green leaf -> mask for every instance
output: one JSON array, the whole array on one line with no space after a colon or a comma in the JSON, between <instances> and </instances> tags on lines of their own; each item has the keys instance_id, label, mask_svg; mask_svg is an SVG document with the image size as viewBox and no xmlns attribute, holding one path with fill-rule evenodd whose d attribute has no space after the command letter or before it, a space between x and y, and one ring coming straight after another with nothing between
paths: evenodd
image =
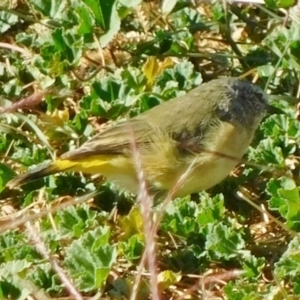
<instances>
[{"instance_id":1,"label":"green leaf","mask_svg":"<svg viewBox=\"0 0 300 300\"><path fill-rule=\"evenodd\" d=\"M119 31L121 22L120 18L117 11L117 0L85 0L85 2L91 9L94 13L95 19L100 27L104 30L105 34L100 37L100 43L102 47L106 47L108 43L112 40L115 34Z\"/></svg>"},{"instance_id":2,"label":"green leaf","mask_svg":"<svg viewBox=\"0 0 300 300\"><path fill-rule=\"evenodd\" d=\"M96 221L97 213L90 209L90 207L86 205L82 205L78 207L72 206L68 207L63 210L59 211L55 217L55 220L63 235L68 235L76 237L81 237L89 226L96 226Z\"/></svg>"},{"instance_id":3,"label":"green leaf","mask_svg":"<svg viewBox=\"0 0 300 300\"><path fill-rule=\"evenodd\" d=\"M210 223L214 223L216 220L220 220L221 219L225 212L224 202L224 198L223 195L218 195L212 198L207 195L209 194L203 193L202 192L200 200L201 202L200 212L197 218L197 220L200 226L204 226Z\"/></svg>"},{"instance_id":4,"label":"green leaf","mask_svg":"<svg viewBox=\"0 0 300 300\"><path fill-rule=\"evenodd\" d=\"M263 258L258 258L252 255L247 257L246 257L243 263L243 268L246 272L246 276L253 279L253 278L257 278L257 280L259 276L261 276L263 269L265 266L265 259Z\"/></svg>"},{"instance_id":5,"label":"green leaf","mask_svg":"<svg viewBox=\"0 0 300 300\"><path fill-rule=\"evenodd\" d=\"M95 17L95 19L98 25L102 27L102 29L106 31L109 30L109 26L110 22L109 22L112 10L112 8L115 2L115 0L110 0L106 1L100 0L84 0L84 2L90 9L93 13Z\"/></svg>"},{"instance_id":6,"label":"green leaf","mask_svg":"<svg viewBox=\"0 0 300 300\"><path fill-rule=\"evenodd\" d=\"M127 239L128 238L136 234L141 235L143 231L143 221L139 207L135 206L130 211L126 216L122 216L120 219L120 225L123 231L123 237ZM133 242L135 242L134 239Z\"/></svg>"},{"instance_id":7,"label":"green leaf","mask_svg":"<svg viewBox=\"0 0 300 300\"><path fill-rule=\"evenodd\" d=\"M109 233L108 227L101 227L82 235L79 239L73 242L66 250L65 264L70 274L79 290L87 292L101 288L104 283L105 282L113 264L116 260L117 254L116 247L109 244L106 238L102 239L103 233L106 237Z\"/></svg>"},{"instance_id":8,"label":"green leaf","mask_svg":"<svg viewBox=\"0 0 300 300\"><path fill-rule=\"evenodd\" d=\"M6 187L6 183L10 180L15 176L15 172L10 168L4 164L2 163L0 163L0 194Z\"/></svg>"},{"instance_id":9,"label":"green leaf","mask_svg":"<svg viewBox=\"0 0 300 300\"><path fill-rule=\"evenodd\" d=\"M24 259L25 260L17 260L17 259L12 261L4 263L1 264L0 275L0 279L2 280L6 278L7 278L8 275L13 275L22 273L25 269L26 270L32 266L32 263Z\"/></svg>"},{"instance_id":10,"label":"green leaf","mask_svg":"<svg viewBox=\"0 0 300 300\"><path fill-rule=\"evenodd\" d=\"M248 281L242 280L237 282L235 281L230 281L224 288L225 295L227 296L227 299L234 300L257 300L268 299L264 297L266 296L266 294L262 292L257 288L257 284L249 283ZM273 297L269 299L278 299ZM281 299L283 298L277 298L279 299L277 300Z\"/></svg>"},{"instance_id":11,"label":"green leaf","mask_svg":"<svg viewBox=\"0 0 300 300\"><path fill-rule=\"evenodd\" d=\"M169 231L177 235L180 235L184 237L190 236L188 235L198 230L197 217L199 213L199 209L195 203L191 201L187 201L187 197L179 200L174 203L168 207L161 226L164 230Z\"/></svg>"},{"instance_id":12,"label":"green leaf","mask_svg":"<svg viewBox=\"0 0 300 300\"><path fill-rule=\"evenodd\" d=\"M233 228L223 224L219 223L220 224L208 224L206 231L207 240L205 244L206 249L212 258L217 259L223 259L227 260L231 259L235 257L245 256L249 256L251 252L243 250L245 246L245 242L242 236L241 232Z\"/></svg>"},{"instance_id":13,"label":"green leaf","mask_svg":"<svg viewBox=\"0 0 300 300\"><path fill-rule=\"evenodd\" d=\"M1 10L0 13L0 33L4 33L7 31L15 24L19 21L19 19L17 15L7 12L3 10Z\"/></svg>"},{"instance_id":14,"label":"green leaf","mask_svg":"<svg viewBox=\"0 0 300 300\"><path fill-rule=\"evenodd\" d=\"M39 263L32 271L29 277L38 288L45 290L47 293L51 294L55 294L62 293L64 289L64 288L57 274L53 271L51 266L50 263Z\"/></svg>"},{"instance_id":15,"label":"green leaf","mask_svg":"<svg viewBox=\"0 0 300 300\"><path fill-rule=\"evenodd\" d=\"M7 280L1 280L0 283L0 299L22 299L21 297L22 291L15 286L9 279L5 279ZM23 299L26 299L26 297L23 297ZM28 292L29 292L28 290L24 289L25 290Z\"/></svg>"},{"instance_id":16,"label":"green leaf","mask_svg":"<svg viewBox=\"0 0 300 300\"><path fill-rule=\"evenodd\" d=\"M275 265L275 272L274 270L275 275L278 280L286 280L293 289L294 295L300 296L300 288L299 284L300 276L300 254L299 249L300 245L299 238L295 237L289 244L286 251Z\"/></svg>"},{"instance_id":17,"label":"green leaf","mask_svg":"<svg viewBox=\"0 0 300 300\"><path fill-rule=\"evenodd\" d=\"M177 88L178 86L181 91L181 89L188 90L198 85L202 82L202 78L200 74L194 71L194 67L191 63L187 61L183 61L182 63L176 64L174 68L170 69L165 69L161 75L157 77L157 85L163 90L159 93L161 93L165 96L166 92L164 91L169 81L174 80L172 81L176 82L176 86ZM179 95L177 94L173 95L169 97L167 98L170 98ZM177 93L178 93L178 88L177 89ZM173 84L172 87L174 87Z\"/></svg>"},{"instance_id":18,"label":"green leaf","mask_svg":"<svg viewBox=\"0 0 300 300\"><path fill-rule=\"evenodd\" d=\"M101 287L102 285L105 281L109 274L111 269L110 268L106 268L100 267L102 268L96 268L95 273L95 287Z\"/></svg>"},{"instance_id":19,"label":"green leaf","mask_svg":"<svg viewBox=\"0 0 300 300\"><path fill-rule=\"evenodd\" d=\"M271 164L276 164L282 167L284 167L285 159L284 161L284 156L282 152L282 148L276 145L276 144L273 138L269 137L259 142L261 143L255 148L255 149L251 147L249 149L249 159L259 163L266 164L266 165Z\"/></svg>"},{"instance_id":20,"label":"green leaf","mask_svg":"<svg viewBox=\"0 0 300 300\"><path fill-rule=\"evenodd\" d=\"M76 65L81 57L82 55L82 48L80 47L83 42L83 37L79 35L75 35L74 33L70 31L66 31L60 28L58 28L52 33L52 37L55 44L56 50L60 52L61 56L62 59L66 59L70 65Z\"/></svg>"},{"instance_id":21,"label":"green leaf","mask_svg":"<svg viewBox=\"0 0 300 300\"><path fill-rule=\"evenodd\" d=\"M284 8L288 8L296 4L296 0L277 0L277 3L278 7Z\"/></svg>"},{"instance_id":22,"label":"green leaf","mask_svg":"<svg viewBox=\"0 0 300 300\"><path fill-rule=\"evenodd\" d=\"M135 261L140 258L143 252L144 247L144 243L142 237L141 239L141 234L136 234L130 237L129 238L129 239L124 242L121 243L121 248L127 260L134 262Z\"/></svg>"},{"instance_id":23,"label":"green leaf","mask_svg":"<svg viewBox=\"0 0 300 300\"><path fill-rule=\"evenodd\" d=\"M60 18L62 13L66 10L66 3L65 1L53 0L49 1L41 0L34 0L32 1L31 1L33 6L40 12L45 16L47 16L53 18Z\"/></svg>"},{"instance_id":24,"label":"green leaf","mask_svg":"<svg viewBox=\"0 0 300 300\"><path fill-rule=\"evenodd\" d=\"M85 5L81 5L77 7L76 8L75 10L78 15L79 21L79 25L77 33L80 34L92 34L94 29L95 23L95 19L94 19L90 9ZM93 13L95 14L94 10Z\"/></svg>"},{"instance_id":25,"label":"green leaf","mask_svg":"<svg viewBox=\"0 0 300 300\"><path fill-rule=\"evenodd\" d=\"M300 202L299 189L296 185L293 179L286 177L282 177L278 179L271 179L267 186L267 191L270 196L271 194L271 199L268 201L270 209L274 210L278 210L281 215L286 219L286 223L288 227L296 230L300 230L300 209L299 204Z\"/></svg>"},{"instance_id":26,"label":"green leaf","mask_svg":"<svg viewBox=\"0 0 300 300\"><path fill-rule=\"evenodd\" d=\"M97 95L104 101L109 102L111 102L117 99L118 99L122 83L117 80L115 80L111 78L104 78L106 79L100 81L95 81L92 86Z\"/></svg>"},{"instance_id":27,"label":"green leaf","mask_svg":"<svg viewBox=\"0 0 300 300\"><path fill-rule=\"evenodd\" d=\"M40 257L30 244L27 241L22 234L10 231L0 236L0 254L1 262L19 261L19 266L23 261L26 266L26 262L30 262L38 260Z\"/></svg>"}]
</instances>

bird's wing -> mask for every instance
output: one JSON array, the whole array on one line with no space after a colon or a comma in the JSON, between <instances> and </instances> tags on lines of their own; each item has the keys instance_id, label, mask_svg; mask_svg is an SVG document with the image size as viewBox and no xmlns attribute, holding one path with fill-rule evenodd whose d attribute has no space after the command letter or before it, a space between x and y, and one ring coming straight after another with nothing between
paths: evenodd
<instances>
[{"instance_id":1,"label":"bird's wing","mask_svg":"<svg viewBox=\"0 0 300 300\"><path fill-rule=\"evenodd\" d=\"M157 151L159 151L160 147L164 147L163 143L169 143L175 147L182 153L193 153L201 151L201 149L203 138L203 134L206 129L207 128L199 127L193 132L173 132L171 128L166 128L162 129L146 121L142 118L134 118L108 129L98 134L78 148L62 155L60 159L69 159L74 160L96 155L127 155L132 146L132 143L136 143L139 149L152 149L152 143L154 143Z\"/></svg>"},{"instance_id":2,"label":"bird's wing","mask_svg":"<svg viewBox=\"0 0 300 300\"><path fill-rule=\"evenodd\" d=\"M74 150L69 151L61 156L61 159L79 159L95 155L116 155L123 154L129 150L132 146L132 143L142 144L147 142L147 139L149 142L149 137L153 134L155 129L148 123L138 119L133 119L129 120L108 129L96 135L91 139L86 142L80 147Z\"/></svg>"}]
</instances>

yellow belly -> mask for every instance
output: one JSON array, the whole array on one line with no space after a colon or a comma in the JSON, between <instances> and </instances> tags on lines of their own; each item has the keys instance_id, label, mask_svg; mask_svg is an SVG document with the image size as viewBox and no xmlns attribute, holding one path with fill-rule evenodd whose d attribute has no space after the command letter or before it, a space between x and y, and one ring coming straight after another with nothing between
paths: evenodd
<instances>
[{"instance_id":1,"label":"yellow belly","mask_svg":"<svg viewBox=\"0 0 300 300\"><path fill-rule=\"evenodd\" d=\"M146 169L149 182L158 189L167 190L171 190L182 175L186 178L175 195L182 196L208 189L225 179L231 171L240 161L252 140L254 131L243 127L233 125L229 123L221 123L215 125L205 138L204 151L186 158L181 161L170 159L171 155L160 158L161 154L158 154L159 160L157 163L157 168L153 165L148 169ZM164 160L169 162L166 164L163 163ZM186 171L187 175L183 175Z\"/></svg>"}]
</instances>

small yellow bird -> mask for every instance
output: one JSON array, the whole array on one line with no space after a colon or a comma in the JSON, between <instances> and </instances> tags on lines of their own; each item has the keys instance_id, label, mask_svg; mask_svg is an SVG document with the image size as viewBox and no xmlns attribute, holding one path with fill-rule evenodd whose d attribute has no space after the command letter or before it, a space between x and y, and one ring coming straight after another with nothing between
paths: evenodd
<instances>
[{"instance_id":1,"label":"small yellow bird","mask_svg":"<svg viewBox=\"0 0 300 300\"><path fill-rule=\"evenodd\" d=\"M65 153L57 160L32 170L10 181L7 186L12 188L44 176L63 171L78 171L94 174L102 174L108 180L133 193L137 193L138 189L137 173L133 156L133 139L140 156L141 163L149 189L153 192L166 192L172 189L182 174L190 170L185 180L178 190L175 196L182 196L208 189L217 184L225 178L239 161L245 153L261 120L266 114L269 108L266 94L258 87L247 81L234 78L221 78L203 84L188 93L173 100L165 102L135 117L108 129L96 135L77 149Z\"/></svg>"}]
</instances>

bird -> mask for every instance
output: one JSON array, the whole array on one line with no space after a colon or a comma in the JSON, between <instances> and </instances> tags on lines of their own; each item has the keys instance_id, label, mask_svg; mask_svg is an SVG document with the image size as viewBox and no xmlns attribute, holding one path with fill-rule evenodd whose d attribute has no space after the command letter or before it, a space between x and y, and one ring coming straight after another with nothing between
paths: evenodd
<instances>
[{"instance_id":1,"label":"bird","mask_svg":"<svg viewBox=\"0 0 300 300\"><path fill-rule=\"evenodd\" d=\"M42 177L60 172L71 171L77 171L90 174L101 174L109 181L130 192L137 194L139 189L134 151L138 152L145 180L150 191L154 193L164 193L170 191L178 181L181 176L186 173L186 177L173 196L180 197L206 190L216 185L226 178L234 167L238 164L247 150L260 123L270 109L267 96L263 90L249 81L233 77L222 77L202 84L183 95L171 100L163 102L141 114L112 126L97 134L78 148L65 153L56 160L39 166L25 173L14 178L6 184L11 189Z\"/></svg>"}]
</instances>

